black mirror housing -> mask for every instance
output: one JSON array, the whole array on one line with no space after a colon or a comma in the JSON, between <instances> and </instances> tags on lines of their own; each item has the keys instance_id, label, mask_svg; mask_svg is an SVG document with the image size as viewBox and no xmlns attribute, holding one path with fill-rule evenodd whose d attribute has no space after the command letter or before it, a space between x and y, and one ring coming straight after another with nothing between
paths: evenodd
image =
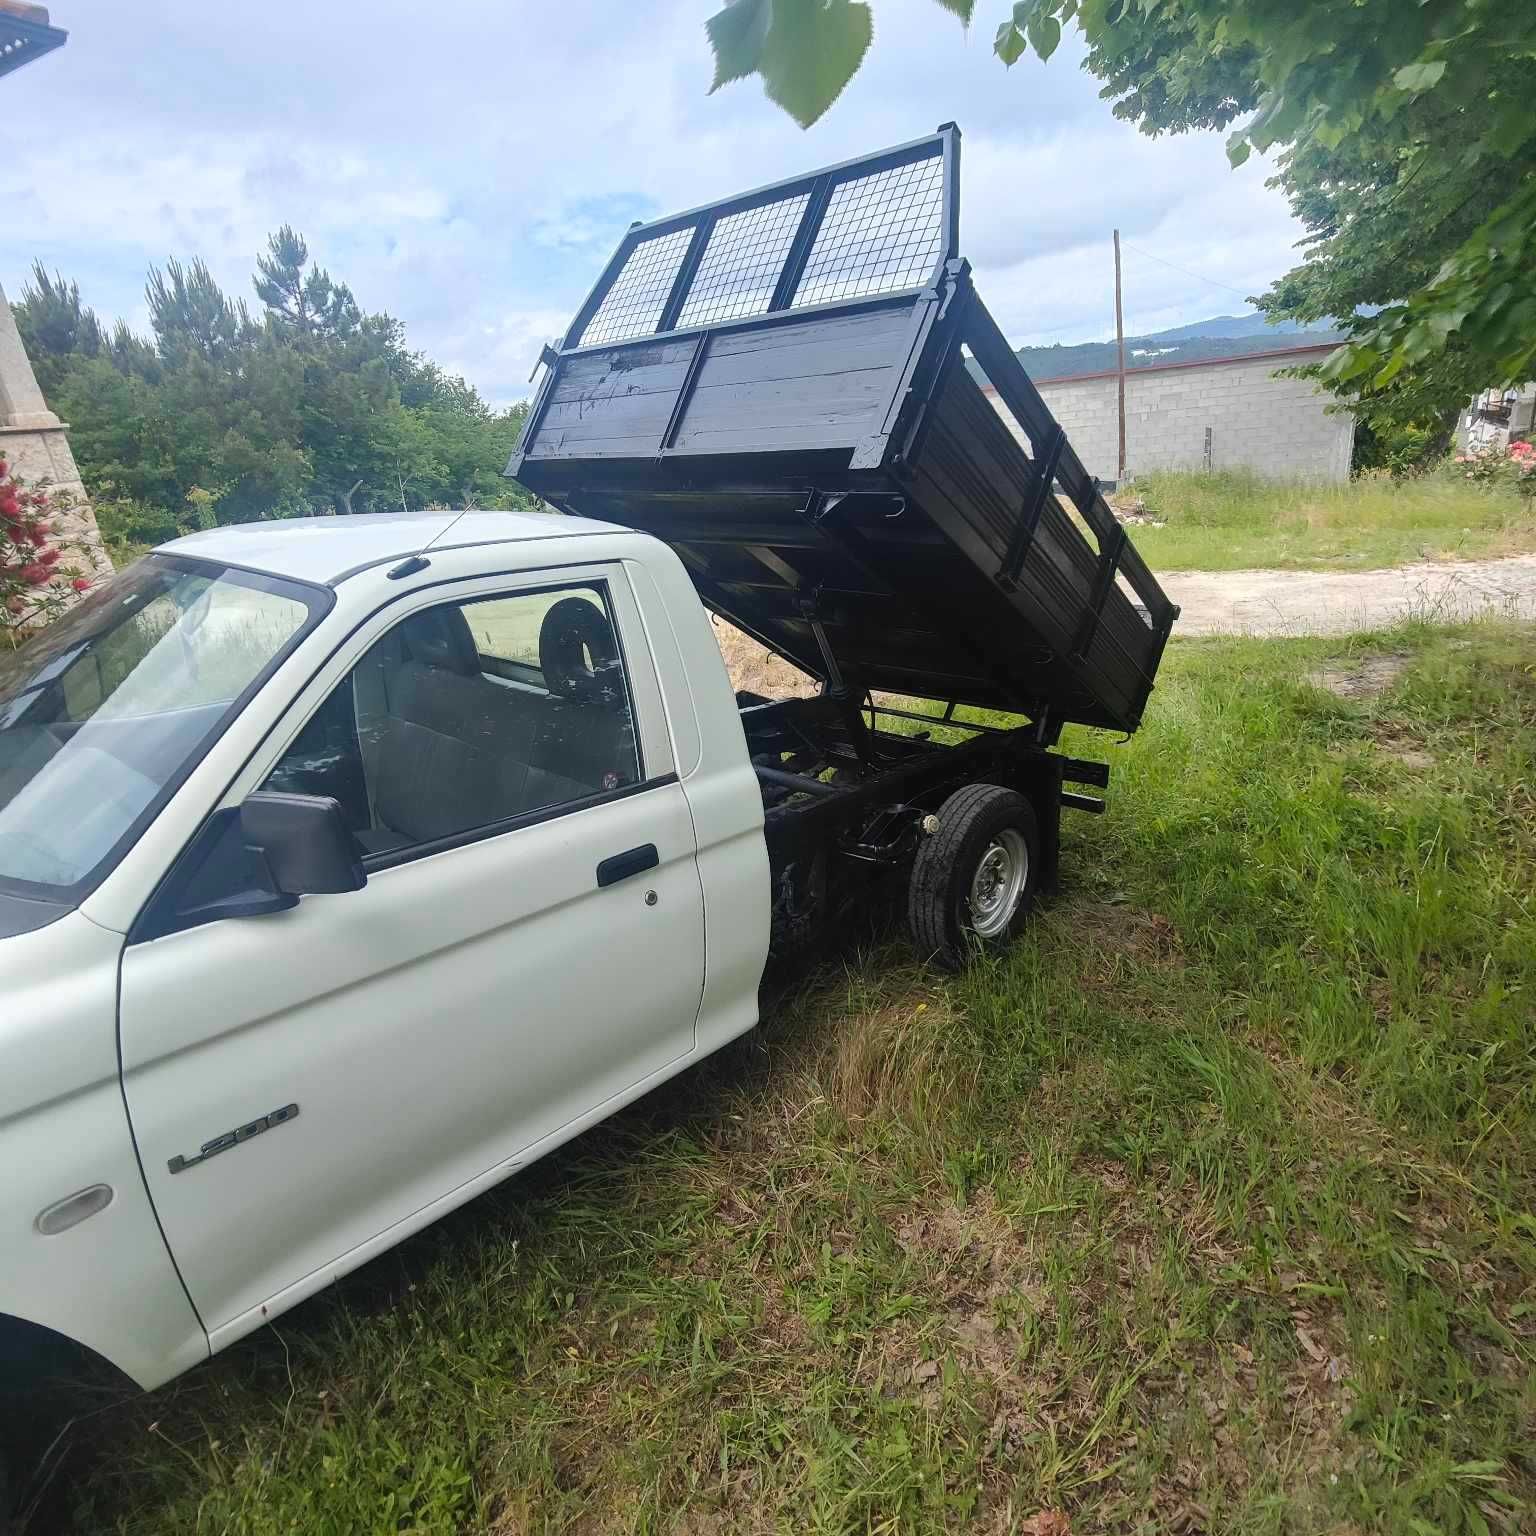
<instances>
[{"instance_id":1,"label":"black mirror housing","mask_svg":"<svg viewBox=\"0 0 1536 1536\"><path fill-rule=\"evenodd\" d=\"M245 798L240 807L241 829L245 845L264 861L276 891L283 895L329 894L360 889L367 883L354 837L347 826L338 801L331 797L258 790Z\"/></svg>"}]
</instances>

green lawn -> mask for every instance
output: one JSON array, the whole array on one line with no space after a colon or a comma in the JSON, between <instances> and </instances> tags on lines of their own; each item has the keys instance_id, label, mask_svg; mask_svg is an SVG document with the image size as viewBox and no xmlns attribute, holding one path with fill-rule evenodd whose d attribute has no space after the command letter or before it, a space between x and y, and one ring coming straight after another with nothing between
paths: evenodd
<instances>
[{"instance_id":1,"label":"green lawn","mask_svg":"<svg viewBox=\"0 0 1536 1536\"><path fill-rule=\"evenodd\" d=\"M1536 1095L1531 1002L1536 979L1536 632L1483 627L1337 641L1175 641L1143 731L1127 746L1080 731L1067 747L1114 761L1110 815L1070 820L1063 889L1008 958L951 981L912 967L894 944L830 968L780 1005L761 1032L162 1392L99 1416L66 1471L78 1529L144 1532L1060 1532L1059 1509L1075 1533L1505 1533L1536 1528ZM1335 683L1386 682L1385 692L1344 699L1305 680L1321 670Z\"/></svg>"},{"instance_id":2,"label":"green lawn","mask_svg":"<svg viewBox=\"0 0 1536 1536\"><path fill-rule=\"evenodd\" d=\"M1313 485L1268 481L1246 474L1225 472L1154 475L1137 480L1132 493L1144 501L1148 515L1167 526L1134 526L1133 541L1155 571L1272 568L1367 570L1419 560L1487 558L1536 550L1536 501L1433 475L1397 483L1385 478L1368 478L1337 485Z\"/></svg>"}]
</instances>

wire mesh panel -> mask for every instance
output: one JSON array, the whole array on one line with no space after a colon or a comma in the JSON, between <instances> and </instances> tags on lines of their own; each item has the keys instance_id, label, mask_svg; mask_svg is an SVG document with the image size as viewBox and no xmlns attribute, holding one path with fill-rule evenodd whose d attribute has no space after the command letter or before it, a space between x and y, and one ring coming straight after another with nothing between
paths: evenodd
<instances>
[{"instance_id":1,"label":"wire mesh panel","mask_svg":"<svg viewBox=\"0 0 1536 1536\"><path fill-rule=\"evenodd\" d=\"M677 323L683 328L766 313L808 201L808 194L800 194L720 218L712 231Z\"/></svg>"},{"instance_id":2,"label":"wire mesh panel","mask_svg":"<svg viewBox=\"0 0 1536 1536\"><path fill-rule=\"evenodd\" d=\"M621 341L655 331L694 231L689 226L642 241L636 245L598 308L577 339L584 345Z\"/></svg>"},{"instance_id":3,"label":"wire mesh panel","mask_svg":"<svg viewBox=\"0 0 1536 1536\"><path fill-rule=\"evenodd\" d=\"M774 311L872 299L920 288L935 280L941 261L956 254L958 133L948 124L935 135L630 230L575 323L566 349L630 343L667 331L769 322Z\"/></svg>"},{"instance_id":4,"label":"wire mesh panel","mask_svg":"<svg viewBox=\"0 0 1536 1536\"><path fill-rule=\"evenodd\" d=\"M793 301L796 307L915 287L927 281L939 259L944 240L943 159L936 155L842 182L834 189Z\"/></svg>"}]
</instances>

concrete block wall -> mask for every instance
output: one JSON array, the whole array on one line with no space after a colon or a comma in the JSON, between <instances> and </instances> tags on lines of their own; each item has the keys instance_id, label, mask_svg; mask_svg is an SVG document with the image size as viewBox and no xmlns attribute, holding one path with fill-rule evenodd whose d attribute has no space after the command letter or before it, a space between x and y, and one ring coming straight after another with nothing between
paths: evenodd
<instances>
[{"instance_id":1,"label":"concrete block wall","mask_svg":"<svg viewBox=\"0 0 1536 1536\"><path fill-rule=\"evenodd\" d=\"M1203 466L1206 427L1212 429L1212 468L1245 468L1271 478L1342 481L1348 478L1354 431L1351 415L1325 411L1332 398L1308 380L1276 377L1277 369L1317 361L1324 353L1315 348L1282 357L1252 357L1132 371L1127 374L1127 470L1132 476L1162 469L1197 469ZM1114 374L1036 382L1040 392L1090 473L1111 481L1117 474L1117 384Z\"/></svg>"}]
</instances>

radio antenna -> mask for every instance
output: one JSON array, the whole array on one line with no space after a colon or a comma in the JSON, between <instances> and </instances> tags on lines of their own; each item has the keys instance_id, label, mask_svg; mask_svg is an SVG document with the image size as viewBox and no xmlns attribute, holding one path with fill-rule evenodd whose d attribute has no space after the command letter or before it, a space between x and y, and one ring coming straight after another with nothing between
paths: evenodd
<instances>
[{"instance_id":1,"label":"radio antenna","mask_svg":"<svg viewBox=\"0 0 1536 1536\"><path fill-rule=\"evenodd\" d=\"M386 574L389 580L398 580L417 573L430 565L430 561L426 558L428 551L436 545L451 531L470 509L464 509L435 535L417 552L390 569Z\"/></svg>"}]
</instances>

